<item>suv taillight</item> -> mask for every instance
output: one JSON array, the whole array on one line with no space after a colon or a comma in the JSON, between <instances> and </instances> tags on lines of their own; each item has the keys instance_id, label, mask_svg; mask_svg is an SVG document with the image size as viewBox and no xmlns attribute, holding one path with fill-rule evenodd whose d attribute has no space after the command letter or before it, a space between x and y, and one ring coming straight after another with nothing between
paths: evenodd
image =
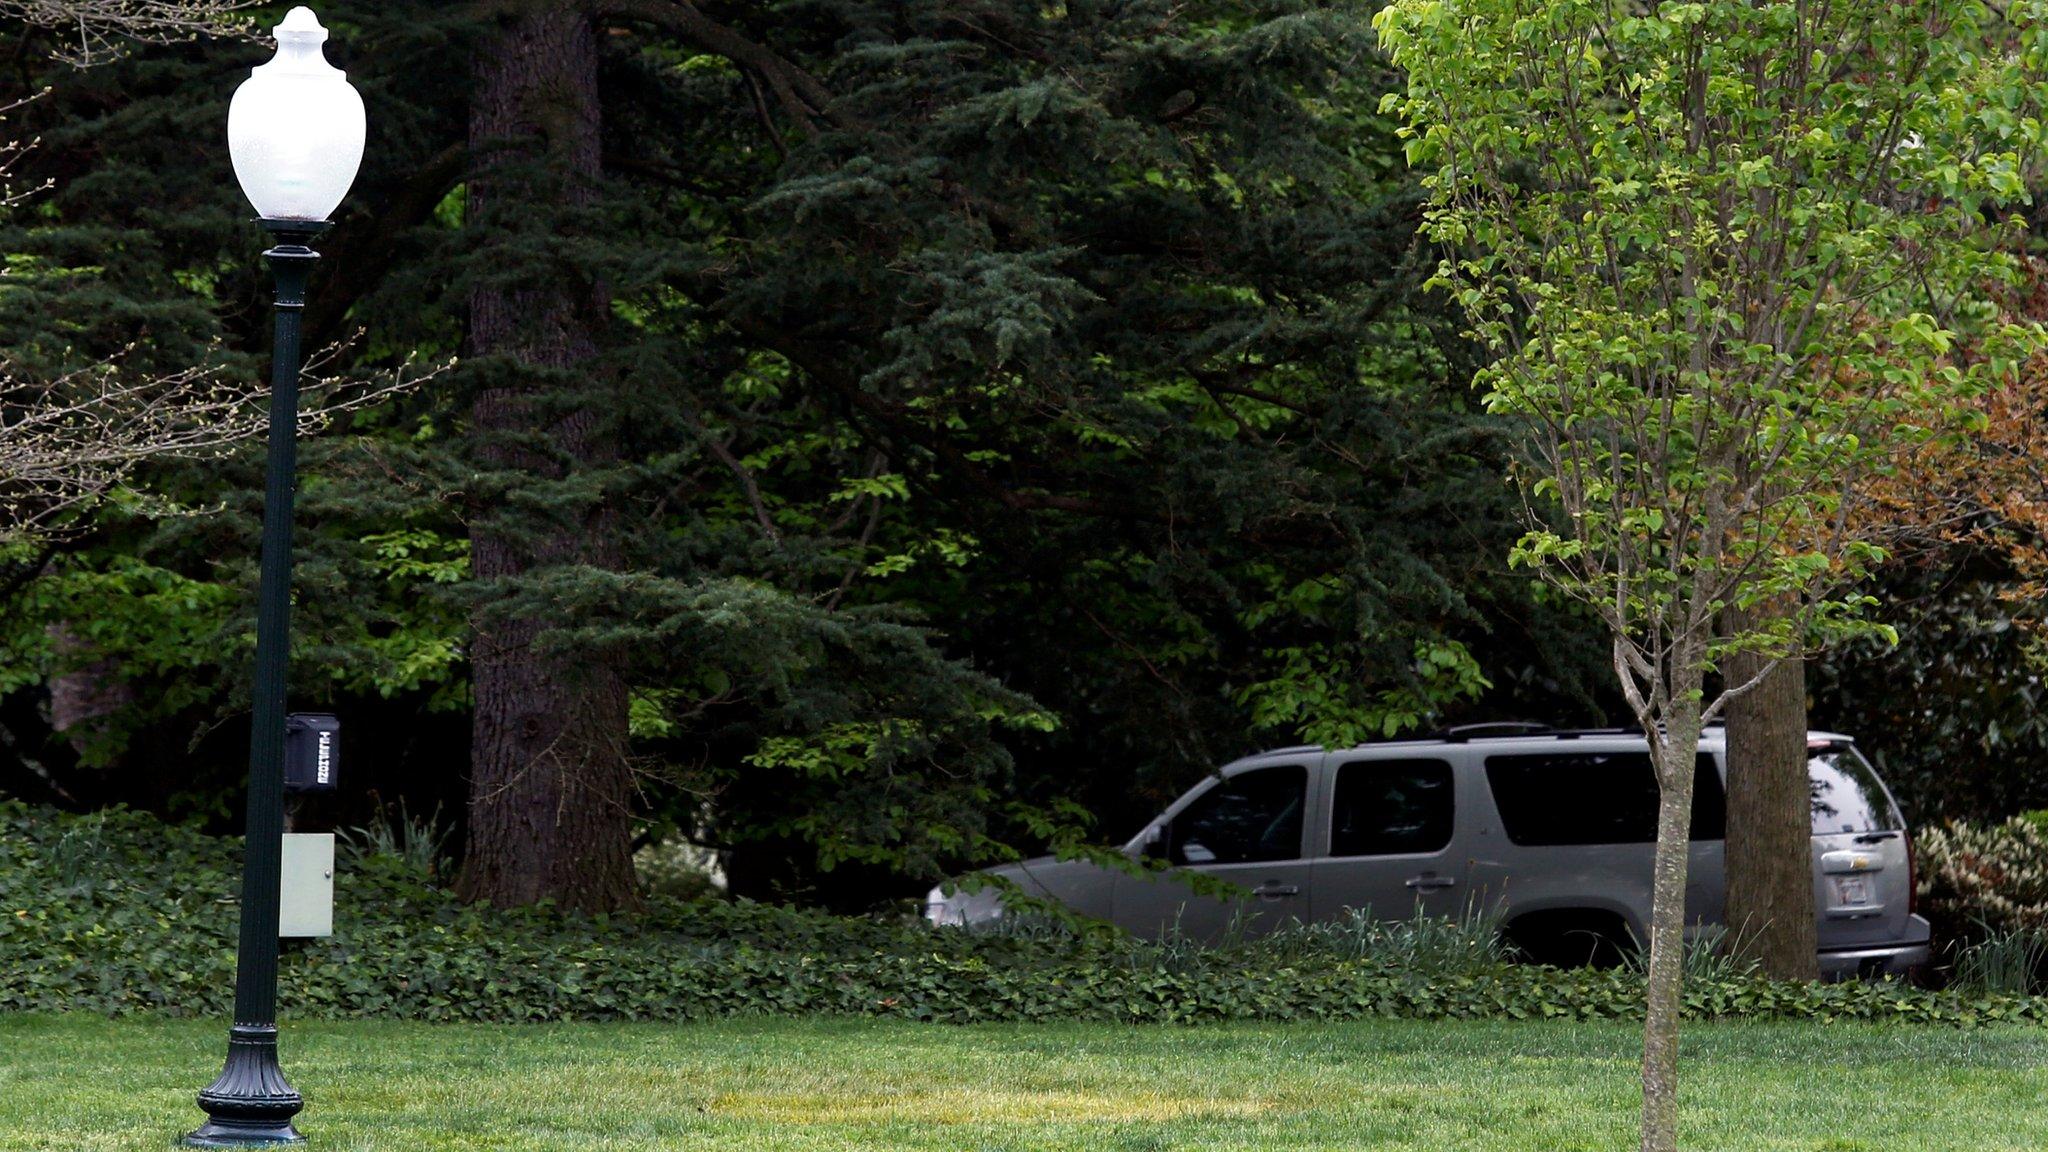
<instances>
[{"instance_id":1,"label":"suv taillight","mask_svg":"<svg viewBox=\"0 0 2048 1152\"><path fill-rule=\"evenodd\" d=\"M1905 828L1902 833L1904 837L1907 861L1908 903L1908 915L1917 914L1917 860L1911 828Z\"/></svg>"}]
</instances>

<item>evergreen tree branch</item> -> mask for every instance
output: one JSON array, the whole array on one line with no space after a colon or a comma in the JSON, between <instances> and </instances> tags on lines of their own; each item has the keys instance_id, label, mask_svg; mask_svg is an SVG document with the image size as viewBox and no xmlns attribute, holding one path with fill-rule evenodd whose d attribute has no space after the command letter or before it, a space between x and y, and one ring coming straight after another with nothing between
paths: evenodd
<instances>
[{"instance_id":1,"label":"evergreen tree branch","mask_svg":"<svg viewBox=\"0 0 2048 1152\"><path fill-rule=\"evenodd\" d=\"M1210 392L1223 395L1234 395L1286 410L1305 417L1315 415L1310 409L1299 403L1267 391L1224 382L1222 374L1198 369L1190 369L1188 374Z\"/></svg>"},{"instance_id":2,"label":"evergreen tree branch","mask_svg":"<svg viewBox=\"0 0 2048 1152\"><path fill-rule=\"evenodd\" d=\"M953 475L993 502L1012 511L1056 510L1118 518L1165 522L1157 513L1131 506L1113 506L1090 498L1017 490L998 479L972 460L940 430L918 428L906 411L863 387L858 379L838 367L835 358L828 352L800 340L781 339L770 345L872 420L899 442L915 445L932 454ZM757 335L772 338L774 334L755 328Z\"/></svg>"},{"instance_id":3,"label":"evergreen tree branch","mask_svg":"<svg viewBox=\"0 0 2048 1152\"><path fill-rule=\"evenodd\" d=\"M851 127L849 121L835 108L832 94L813 76L775 51L706 16L690 0L598 0L594 7L599 19L626 20L648 24L677 36L707 52L724 57L767 85L783 109L807 134L816 133L819 118L837 127Z\"/></svg>"},{"instance_id":4,"label":"evergreen tree branch","mask_svg":"<svg viewBox=\"0 0 2048 1152\"><path fill-rule=\"evenodd\" d=\"M780 543L781 537L774 520L766 505L759 485L752 471L733 453L729 447L692 415L689 419L708 451L730 471L740 485L757 522L766 538L773 543Z\"/></svg>"},{"instance_id":5,"label":"evergreen tree branch","mask_svg":"<svg viewBox=\"0 0 2048 1152\"><path fill-rule=\"evenodd\" d=\"M338 229L321 244L331 270L330 277L308 307L308 324L316 331L331 331L343 326L348 311L370 287L381 282L403 249L398 241L405 232L427 221L468 170L466 142L453 143L440 151L419 168L391 197L360 226L353 217L349 227Z\"/></svg>"}]
</instances>

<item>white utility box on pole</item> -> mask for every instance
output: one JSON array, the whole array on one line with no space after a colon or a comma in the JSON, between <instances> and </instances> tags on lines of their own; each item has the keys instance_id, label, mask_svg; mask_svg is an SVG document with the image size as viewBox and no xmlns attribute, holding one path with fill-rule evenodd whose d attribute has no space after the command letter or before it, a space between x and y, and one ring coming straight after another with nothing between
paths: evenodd
<instances>
[{"instance_id":1,"label":"white utility box on pole","mask_svg":"<svg viewBox=\"0 0 2048 1152\"><path fill-rule=\"evenodd\" d=\"M331 833L286 833L283 838L280 896L279 937L331 937L333 928L335 836Z\"/></svg>"}]
</instances>

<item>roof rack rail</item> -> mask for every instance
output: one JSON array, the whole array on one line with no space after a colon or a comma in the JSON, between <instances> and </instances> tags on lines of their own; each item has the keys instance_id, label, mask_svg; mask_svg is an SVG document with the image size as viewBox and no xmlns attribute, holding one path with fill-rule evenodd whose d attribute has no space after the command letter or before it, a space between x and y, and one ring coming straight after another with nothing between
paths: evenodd
<instances>
[{"instance_id":1,"label":"roof rack rail","mask_svg":"<svg viewBox=\"0 0 2048 1152\"><path fill-rule=\"evenodd\" d=\"M1300 744L1295 745L1267 748L1252 754L1263 756L1268 755L1297 754L1326 751L1324 746L1319 744Z\"/></svg>"},{"instance_id":2,"label":"roof rack rail","mask_svg":"<svg viewBox=\"0 0 2048 1152\"><path fill-rule=\"evenodd\" d=\"M1551 725L1530 721L1506 721L1465 724L1446 727L1433 733L1432 737L1450 743L1461 743L1476 738L1507 737L1548 733L1556 731Z\"/></svg>"}]
</instances>

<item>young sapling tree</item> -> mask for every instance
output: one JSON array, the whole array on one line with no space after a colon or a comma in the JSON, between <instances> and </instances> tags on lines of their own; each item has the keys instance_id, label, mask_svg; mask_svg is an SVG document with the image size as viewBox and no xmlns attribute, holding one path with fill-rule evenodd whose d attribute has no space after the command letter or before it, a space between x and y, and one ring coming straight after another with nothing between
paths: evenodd
<instances>
[{"instance_id":1,"label":"young sapling tree","mask_svg":"<svg viewBox=\"0 0 2048 1152\"><path fill-rule=\"evenodd\" d=\"M1449 250L1436 282L1452 291L1496 360L1478 376L1488 404L1527 432L1520 472L1531 525L1511 557L1593 608L1609 630L1616 681L1649 741L1659 788L1644 1048L1641 1148L1677 1147L1677 1042L1689 832L1700 732L1749 686L1718 677L1728 656L1747 653L1764 672L1779 658L1843 636L1883 630L1856 584L1883 552L1875 524L1851 513L1863 481L1890 468L1898 451L1943 427L1961 402L2041 342L2039 329L2002 322L1981 301L2012 273L2003 209L2025 198L2025 164L2041 140L2043 4L2025 0L1996 9L1973 0L1878 3L1865 0L1394 0L1376 20L1384 44L1409 81L1386 101L1407 120L1411 161L1428 169L1426 233ZM1976 328L1981 355L1966 362L1954 353L1959 333Z\"/></svg>"}]
</instances>

